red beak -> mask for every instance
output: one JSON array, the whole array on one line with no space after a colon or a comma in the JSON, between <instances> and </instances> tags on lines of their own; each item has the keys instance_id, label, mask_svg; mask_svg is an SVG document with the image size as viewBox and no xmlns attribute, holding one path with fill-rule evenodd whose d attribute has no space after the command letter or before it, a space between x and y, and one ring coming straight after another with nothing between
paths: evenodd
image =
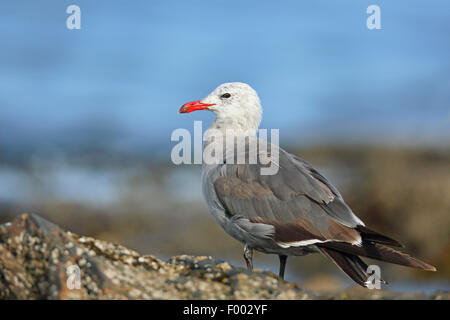
<instances>
[{"instance_id":1,"label":"red beak","mask_svg":"<svg viewBox=\"0 0 450 320\"><path fill-rule=\"evenodd\" d=\"M189 113L194 111L207 109L210 105L211 106L215 104L207 104L199 102L202 100L199 100L195 101L189 102L185 104L180 108L179 113Z\"/></svg>"}]
</instances>

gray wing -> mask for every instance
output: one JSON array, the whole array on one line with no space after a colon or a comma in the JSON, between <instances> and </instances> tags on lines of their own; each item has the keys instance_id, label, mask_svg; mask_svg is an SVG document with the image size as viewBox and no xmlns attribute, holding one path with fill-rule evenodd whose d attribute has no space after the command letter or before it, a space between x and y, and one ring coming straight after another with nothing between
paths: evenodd
<instances>
[{"instance_id":1,"label":"gray wing","mask_svg":"<svg viewBox=\"0 0 450 320\"><path fill-rule=\"evenodd\" d=\"M217 196L227 215L234 220L242 218L251 222L273 225L274 229L274 240L282 246L299 245L328 241L343 241L353 243L359 243L361 239L359 232L353 228L363 224L345 203L337 189L333 186L316 170L307 162L280 149L278 163L279 168L277 173L273 175L261 175L261 166L260 161L256 164L222 164L219 169L219 173L212 182Z\"/></svg>"},{"instance_id":2,"label":"gray wing","mask_svg":"<svg viewBox=\"0 0 450 320\"><path fill-rule=\"evenodd\" d=\"M308 174L319 184L319 186L326 190L327 194L331 196L330 201L326 203L327 205L323 207L330 216L337 221L347 226L351 227L355 227L359 225L365 226L364 224L352 211L347 205L338 190L321 174L315 169L305 160L297 156L289 154L292 158L295 163L295 165Z\"/></svg>"}]
</instances>

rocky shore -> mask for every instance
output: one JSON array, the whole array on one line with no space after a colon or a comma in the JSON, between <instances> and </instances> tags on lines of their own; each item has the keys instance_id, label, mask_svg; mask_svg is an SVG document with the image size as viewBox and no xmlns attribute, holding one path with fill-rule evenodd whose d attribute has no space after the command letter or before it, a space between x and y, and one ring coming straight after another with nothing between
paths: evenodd
<instances>
[{"instance_id":1,"label":"rocky shore","mask_svg":"<svg viewBox=\"0 0 450 320\"><path fill-rule=\"evenodd\" d=\"M437 292L430 295L411 293L398 293L385 290L369 290L355 287L344 291L320 293L307 291L294 284L281 280L271 272L250 272L209 256L194 256L184 255L172 257L167 261L162 261L151 255L143 255L119 245L65 231L56 225L34 214L23 214L10 223L0 226L0 299L450 299L450 293Z\"/></svg>"}]
</instances>

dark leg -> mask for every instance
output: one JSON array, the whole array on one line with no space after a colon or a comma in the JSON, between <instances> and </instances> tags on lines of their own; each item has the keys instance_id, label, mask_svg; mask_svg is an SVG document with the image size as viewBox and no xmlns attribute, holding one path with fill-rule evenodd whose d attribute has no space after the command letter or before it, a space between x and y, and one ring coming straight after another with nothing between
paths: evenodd
<instances>
[{"instance_id":1,"label":"dark leg","mask_svg":"<svg viewBox=\"0 0 450 320\"><path fill-rule=\"evenodd\" d=\"M279 255L280 262L279 277L282 277L280 278L284 279L285 268L286 266L287 256L285 255Z\"/></svg>"},{"instance_id":2,"label":"dark leg","mask_svg":"<svg viewBox=\"0 0 450 320\"><path fill-rule=\"evenodd\" d=\"M253 255L253 249L249 248L247 244L244 247L244 251L243 255L247 265L248 270L253 271L253 261L252 263Z\"/></svg>"}]
</instances>

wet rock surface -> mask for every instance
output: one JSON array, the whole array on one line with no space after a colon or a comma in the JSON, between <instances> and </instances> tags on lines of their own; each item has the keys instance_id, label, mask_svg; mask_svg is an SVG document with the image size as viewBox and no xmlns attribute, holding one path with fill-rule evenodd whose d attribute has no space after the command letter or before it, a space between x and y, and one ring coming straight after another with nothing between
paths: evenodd
<instances>
[{"instance_id":1,"label":"wet rock surface","mask_svg":"<svg viewBox=\"0 0 450 320\"><path fill-rule=\"evenodd\" d=\"M384 290L369 290L361 288L352 288L343 292L317 293L304 290L296 285L281 280L271 272L250 272L244 269L232 266L224 261L205 256L176 256L164 262L151 255L143 255L122 246L65 231L54 224L34 214L23 214L11 223L0 226L0 299L448 299L450 294L438 292L432 295L414 294L401 294Z\"/></svg>"}]
</instances>

